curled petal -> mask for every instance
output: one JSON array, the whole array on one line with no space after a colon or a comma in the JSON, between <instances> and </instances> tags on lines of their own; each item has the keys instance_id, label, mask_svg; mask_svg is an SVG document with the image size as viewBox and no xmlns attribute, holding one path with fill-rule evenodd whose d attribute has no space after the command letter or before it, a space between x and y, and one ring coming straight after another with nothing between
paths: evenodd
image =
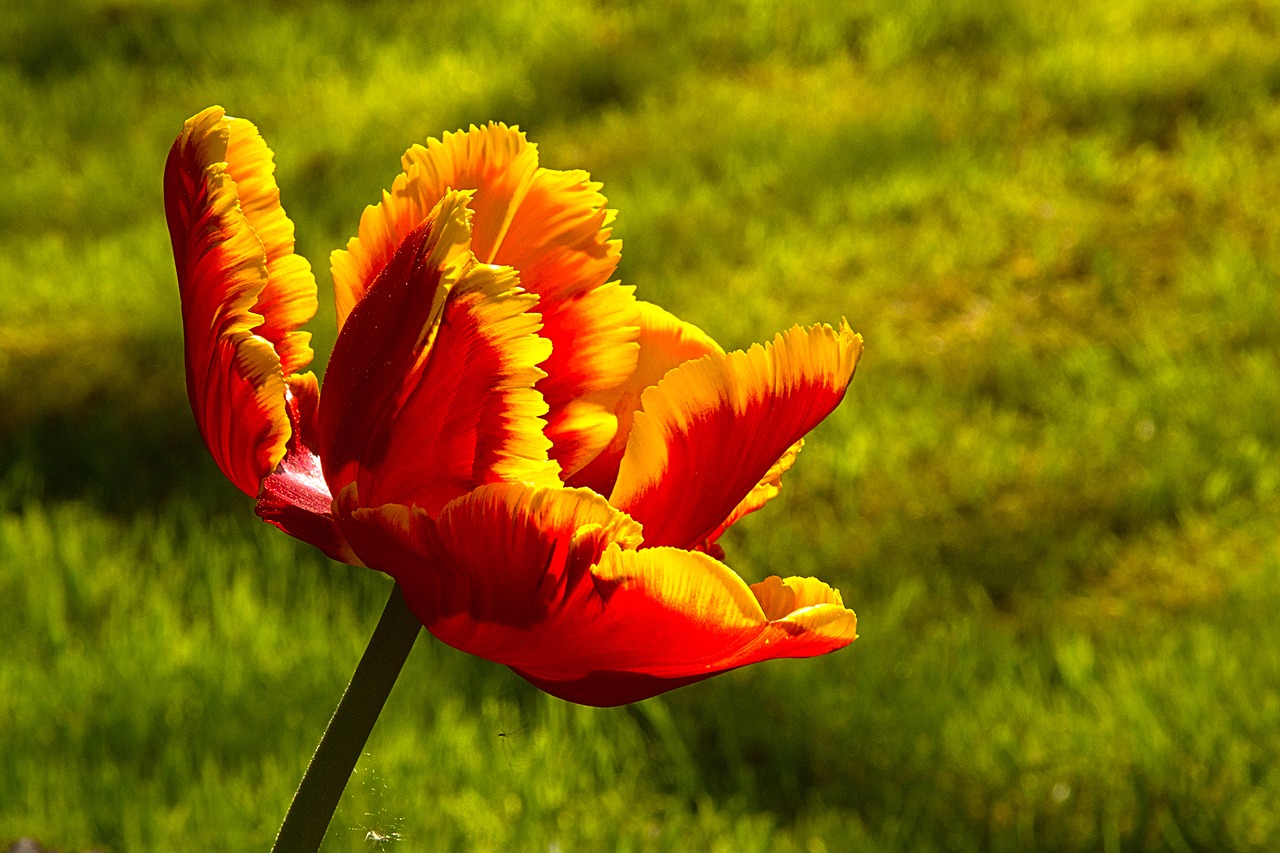
<instances>
[{"instance_id":1,"label":"curled petal","mask_svg":"<svg viewBox=\"0 0 1280 853\"><path fill-rule=\"evenodd\" d=\"M285 456L263 483L256 507L257 515L290 535L315 546L332 559L355 565L361 564L337 524L331 509L331 494L324 478L315 434L319 391L314 373L291 377L286 407L292 430Z\"/></svg>"},{"instance_id":2,"label":"curled petal","mask_svg":"<svg viewBox=\"0 0 1280 853\"><path fill-rule=\"evenodd\" d=\"M538 388L549 406L547 435L554 441L551 456L568 472L575 471L601 451L615 433L614 405L622 384L635 368L637 311L631 289L606 282L620 260L620 242L611 239L611 216L599 188L584 172L539 168L536 148L515 128L492 124L412 147L402 158L404 170L378 205L365 210L357 237L331 258L340 326L405 239L449 190L474 190L470 208L474 211L472 249L479 261L515 267L526 290L537 295L544 325L540 333L554 345Z\"/></svg>"},{"instance_id":3,"label":"curled petal","mask_svg":"<svg viewBox=\"0 0 1280 853\"><path fill-rule=\"evenodd\" d=\"M695 547L714 535L794 444L831 412L844 396L862 350L862 340L843 323L838 330L828 326L794 327L767 346L757 346L722 357L710 356L678 366L643 394L641 411L637 412L610 502L639 521L645 529L645 546Z\"/></svg>"},{"instance_id":4,"label":"curled petal","mask_svg":"<svg viewBox=\"0 0 1280 853\"><path fill-rule=\"evenodd\" d=\"M627 378L615 400L614 411L617 427L609 443L589 464L567 480L569 485L586 487L606 496L612 491L631 430L634 417L645 389L658 383L667 372L685 362L709 355L723 355L724 351L717 342L699 328L678 318L656 305L639 300L637 304L639 329L637 340L639 351L635 370Z\"/></svg>"},{"instance_id":5,"label":"curled petal","mask_svg":"<svg viewBox=\"0 0 1280 853\"><path fill-rule=\"evenodd\" d=\"M170 152L165 169L165 204L182 302L188 394L200 432L223 473L245 493L256 497L262 480L284 456L291 429L285 407L287 374L308 364L312 356L308 333L296 331L316 312L315 284L307 262L293 253L293 227L280 205L272 155L252 123L226 117L221 108L212 107L188 120Z\"/></svg>"},{"instance_id":6,"label":"curled petal","mask_svg":"<svg viewBox=\"0 0 1280 853\"><path fill-rule=\"evenodd\" d=\"M425 624L442 640L474 654L504 663L523 657L547 625L582 615L573 611L590 591L590 568L609 544L621 541L633 547L640 542L640 526L608 505L604 499L586 490L534 489L521 483L485 486L449 505L439 517L438 534L439 555L452 576L452 588L436 588L420 602ZM417 589L417 579L404 578L404 587Z\"/></svg>"},{"instance_id":7,"label":"curled petal","mask_svg":"<svg viewBox=\"0 0 1280 853\"><path fill-rule=\"evenodd\" d=\"M253 311L264 319L255 333L271 342L280 359L282 372L289 375L310 364L314 354L310 346L311 333L297 330L314 316L318 307L317 286L308 261L294 252L294 226L283 210L274 178L274 156L250 121L230 118L230 138L227 153L227 174L235 182L242 212L263 247L268 276L266 285L258 295Z\"/></svg>"},{"instance_id":8,"label":"curled petal","mask_svg":"<svg viewBox=\"0 0 1280 853\"><path fill-rule=\"evenodd\" d=\"M566 678L566 663L540 669L515 667L516 671L544 691L581 704L614 705L641 699L736 668L772 659L813 657L837 650L856 640L856 614L845 607L838 592L814 578L770 578L749 588L731 569L705 554L664 547L630 551L614 547L609 548L593 571L607 614L576 639L572 647L590 650L573 661L580 667L591 667L585 675Z\"/></svg>"},{"instance_id":9,"label":"curled petal","mask_svg":"<svg viewBox=\"0 0 1280 853\"><path fill-rule=\"evenodd\" d=\"M335 493L358 481L360 498L368 507L391 503L419 506L434 516L450 500L484 483L508 480L558 484L558 468L547 458L549 443L543 434L545 403L533 386L545 374L536 366L548 356L549 344L537 335L536 297L521 291L512 269L477 263L470 250L469 193L448 193L425 222L408 237L348 319L335 346L320 408L320 448L330 489Z\"/></svg>"},{"instance_id":10,"label":"curled petal","mask_svg":"<svg viewBox=\"0 0 1280 853\"><path fill-rule=\"evenodd\" d=\"M809 578L765 581L761 598L726 566L703 554L663 548L634 551L642 536L639 526L588 490L536 489L521 484L499 484L478 489L447 506L436 524L424 513L384 508L354 513L404 544L399 552L361 556L385 560L403 588L410 606L434 635L459 649L505 664L547 692L582 704L613 705L634 701L743 665L772 658L813 656L842 647L856 638L856 619L833 590Z\"/></svg>"},{"instance_id":11,"label":"curled petal","mask_svg":"<svg viewBox=\"0 0 1280 853\"><path fill-rule=\"evenodd\" d=\"M641 540L640 526L608 505L604 499L588 490L538 489L525 484L501 483L482 486L448 504L436 519L422 509L395 504L372 507L358 496L356 483L341 491L335 504L338 518L358 554L370 566L392 575L404 589L407 601L426 626L441 639L467 652L500 662L522 654L529 635L557 618L568 602L582 597L591 567L610 543L620 542L634 548Z\"/></svg>"},{"instance_id":12,"label":"curled petal","mask_svg":"<svg viewBox=\"0 0 1280 853\"><path fill-rule=\"evenodd\" d=\"M805 440L801 439L787 449L784 453L769 469L761 480L706 539L707 544L713 543L731 526L745 516L760 509L780 492L782 476L792 467L804 445Z\"/></svg>"}]
</instances>

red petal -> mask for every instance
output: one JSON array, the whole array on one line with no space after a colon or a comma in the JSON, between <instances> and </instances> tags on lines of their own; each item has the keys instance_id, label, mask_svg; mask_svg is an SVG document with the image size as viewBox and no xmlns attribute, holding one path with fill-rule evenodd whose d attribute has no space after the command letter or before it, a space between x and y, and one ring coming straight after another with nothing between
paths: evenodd
<instances>
[{"instance_id":1,"label":"red petal","mask_svg":"<svg viewBox=\"0 0 1280 853\"><path fill-rule=\"evenodd\" d=\"M307 261L293 254L293 228L280 206L271 153L251 123L227 117L215 106L188 120L169 154L165 171L165 204L182 302L188 394L200 432L222 471L243 492L256 497L262 480L284 456L290 429L285 407L285 375L311 361L308 333L294 331L311 317L316 307L315 285Z\"/></svg>"},{"instance_id":2,"label":"red petal","mask_svg":"<svg viewBox=\"0 0 1280 853\"><path fill-rule=\"evenodd\" d=\"M605 706L630 702L740 666L767 659L819 655L846 645L856 637L856 619L833 590L812 579L771 580L753 590L728 568L704 554L662 548L634 551L641 534L636 524L587 490L537 489L518 484L499 484L478 489L445 507L437 525L424 513L394 506L352 511L352 523L364 528L351 539L366 562L395 575L412 609L435 636L459 649L508 665L547 692L581 703Z\"/></svg>"},{"instance_id":3,"label":"red petal","mask_svg":"<svg viewBox=\"0 0 1280 853\"><path fill-rule=\"evenodd\" d=\"M546 406L532 386L544 375L536 365L547 357L548 343L537 335L538 315L530 312L537 298L518 290L512 270L477 263L470 251L468 193L448 193L429 219L407 238L345 323L333 351L320 408L320 447L329 486L335 493L356 481L364 505L415 504L434 515L450 500L486 482L512 480L558 484L557 467L546 458L549 444L542 432Z\"/></svg>"},{"instance_id":4,"label":"red petal","mask_svg":"<svg viewBox=\"0 0 1280 853\"><path fill-rule=\"evenodd\" d=\"M707 544L713 543L731 526L745 516L760 509L780 492L782 475L791 468L804 444L802 439L791 446L770 468L762 479L707 538ZM723 557L722 551L718 554L712 553L719 558Z\"/></svg>"},{"instance_id":5,"label":"red petal","mask_svg":"<svg viewBox=\"0 0 1280 853\"><path fill-rule=\"evenodd\" d=\"M771 577L748 588L732 570L705 554L665 548L631 551L612 547L593 571L609 617L578 636L574 645L591 647L594 669L583 676L567 679L548 669L514 669L545 692L580 704L608 706L637 701L743 666L774 659L814 657L846 647L857 638L855 613L845 607L838 592L815 578Z\"/></svg>"},{"instance_id":6,"label":"red petal","mask_svg":"<svg viewBox=\"0 0 1280 853\"><path fill-rule=\"evenodd\" d=\"M839 404L851 379L862 349L862 339L843 324L838 331L828 326L792 329L767 346L686 362L644 393L609 502L644 525L646 547L665 545L691 549L714 535L789 449Z\"/></svg>"},{"instance_id":7,"label":"red petal","mask_svg":"<svg viewBox=\"0 0 1280 853\"><path fill-rule=\"evenodd\" d=\"M421 509L394 504L371 508L362 506L357 484L353 483L338 492L333 503L334 514L340 528L355 553L366 566L387 573L398 580L417 573L433 573L438 567L434 520Z\"/></svg>"}]
</instances>

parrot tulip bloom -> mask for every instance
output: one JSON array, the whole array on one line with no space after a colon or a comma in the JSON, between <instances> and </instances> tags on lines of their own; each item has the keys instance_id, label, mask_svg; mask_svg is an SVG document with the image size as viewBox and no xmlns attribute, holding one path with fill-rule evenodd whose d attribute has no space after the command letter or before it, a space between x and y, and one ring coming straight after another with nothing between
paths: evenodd
<instances>
[{"instance_id":1,"label":"parrot tulip bloom","mask_svg":"<svg viewBox=\"0 0 1280 853\"><path fill-rule=\"evenodd\" d=\"M165 199L182 300L189 398L201 434L225 476L256 501L259 516L339 560L380 570L397 580L413 612L436 637L461 650L501 663L550 694L589 705L625 704L759 660L826 654L856 639L856 618L833 589L816 579L772 577L750 586L724 564L717 540L725 529L775 496L807 433L839 404L854 373L863 343L846 325L792 328L765 345L726 354L710 337L610 280L621 253L603 197L584 172L539 168L536 149L515 129L493 124L410 148L392 188L361 217L358 236L331 257L339 333L321 395L315 375L301 372L313 355L302 327L317 309L316 286L308 263L293 252L293 227L280 206L272 155L253 125L212 107L189 120L171 150L165 172Z\"/></svg>"}]
</instances>

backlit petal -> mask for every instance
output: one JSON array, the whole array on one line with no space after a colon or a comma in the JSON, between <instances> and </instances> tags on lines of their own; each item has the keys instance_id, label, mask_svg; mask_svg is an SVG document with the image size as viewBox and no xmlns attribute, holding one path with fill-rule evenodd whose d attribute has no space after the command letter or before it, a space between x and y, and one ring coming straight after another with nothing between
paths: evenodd
<instances>
[{"instance_id":1,"label":"backlit petal","mask_svg":"<svg viewBox=\"0 0 1280 853\"><path fill-rule=\"evenodd\" d=\"M639 407L643 390L659 382L669 370L687 361L714 354L723 355L723 350L717 342L699 328L676 317L656 305L637 301L639 331L637 341L639 352L635 369L626 379L615 400L616 431L607 446L586 466L567 480L569 485L587 487L605 495L612 491L618 470L630 433L635 412Z\"/></svg>"},{"instance_id":2,"label":"backlit petal","mask_svg":"<svg viewBox=\"0 0 1280 853\"><path fill-rule=\"evenodd\" d=\"M552 356L544 366L548 375L538 386L548 403L548 436L554 441L552 454L568 477L585 465L606 447L616 432L616 406L627 378L635 372L639 310L631 288L607 282L619 262L621 242L611 239L613 212L607 209L600 183L592 182L586 172L538 168L494 255L494 261L519 269L523 286L540 296L539 308L544 318L543 335L553 342Z\"/></svg>"},{"instance_id":3,"label":"backlit petal","mask_svg":"<svg viewBox=\"0 0 1280 853\"><path fill-rule=\"evenodd\" d=\"M358 236L349 241L346 251L335 251L331 258L339 328L408 235L417 228L449 190L476 190L470 205L474 213L473 251L482 262L493 262L493 250L509 223L512 212L527 191L537 167L536 147L525 143L523 135L498 124L464 133L445 133L443 142L431 139L426 148L415 146L401 158L404 172L394 180L391 191L384 193L381 203L367 208L362 216Z\"/></svg>"},{"instance_id":4,"label":"backlit petal","mask_svg":"<svg viewBox=\"0 0 1280 853\"><path fill-rule=\"evenodd\" d=\"M230 137L227 153L227 174L236 184L242 212L263 246L268 274L267 284L258 295L253 311L263 317L263 324L253 331L271 342L281 360L282 371L288 376L309 364L314 354L310 346L311 333L296 331L314 316L318 306L317 287L309 262L294 253L294 227L281 206L279 190L274 179L274 156L252 123L240 119L230 119Z\"/></svg>"},{"instance_id":5,"label":"backlit petal","mask_svg":"<svg viewBox=\"0 0 1280 853\"><path fill-rule=\"evenodd\" d=\"M400 551L360 555L384 561L403 588L410 607L436 637L464 651L508 665L547 692L584 704L613 705L637 700L739 666L771 658L812 656L845 646L856 637L856 619L829 587L810 579L770 580L761 585L768 611L752 589L724 565L703 554L663 548L634 551L642 533L639 526L588 490L536 489L521 484L499 484L478 489L447 506L436 523L424 514L386 507L354 512L357 522L376 525L401 544Z\"/></svg>"},{"instance_id":6,"label":"backlit petal","mask_svg":"<svg viewBox=\"0 0 1280 853\"><path fill-rule=\"evenodd\" d=\"M843 323L838 330L828 326L794 327L767 346L755 345L748 350L686 362L668 373L661 382L644 392L609 502L638 520L644 527L646 548L663 544L687 549L703 543L718 530L793 445L830 413L844 396L862 349L862 340Z\"/></svg>"},{"instance_id":7,"label":"backlit petal","mask_svg":"<svg viewBox=\"0 0 1280 853\"><path fill-rule=\"evenodd\" d=\"M611 239L612 212L586 172L539 168L536 148L515 128L493 123L409 149L402 161L404 170L378 205L365 210L357 237L331 257L340 326L402 242L449 189L474 191L472 249L481 262L515 267L523 288L539 296L544 326L540 333L554 344L552 355L544 367L548 375L537 385L548 405L548 435L553 441L552 457L568 472L576 470L600 452L616 431L614 409L621 384L635 368L637 311L631 290L607 281L618 263L621 243Z\"/></svg>"},{"instance_id":8,"label":"backlit petal","mask_svg":"<svg viewBox=\"0 0 1280 853\"><path fill-rule=\"evenodd\" d=\"M221 470L245 493L256 497L262 480L284 456L291 429L285 408L286 376L311 360L308 334L296 331L316 310L315 284L306 261L293 254L293 228L280 206L271 153L249 121L228 118L215 106L188 120L169 154L165 171L165 204L182 302L188 394L200 432Z\"/></svg>"},{"instance_id":9,"label":"backlit petal","mask_svg":"<svg viewBox=\"0 0 1280 853\"><path fill-rule=\"evenodd\" d=\"M641 541L640 527L589 490L539 489L518 482L484 485L447 505L437 521L423 510L394 504L368 507L353 483L341 492L334 507L357 552L368 565L396 577L414 611L439 638L461 649L498 662L520 658L531 635L537 636L541 626L559 619L567 604L589 593L590 568L611 542L634 547Z\"/></svg>"},{"instance_id":10,"label":"backlit petal","mask_svg":"<svg viewBox=\"0 0 1280 853\"><path fill-rule=\"evenodd\" d=\"M538 171L537 150L518 129L492 122L483 127L472 126L467 132L445 133L442 140L429 139L426 145L413 145L402 157L402 166L407 173L416 165L422 170L421 190L428 196L441 195L449 189L476 191L475 211L477 224L473 239L473 251L482 263L498 263L498 250Z\"/></svg>"},{"instance_id":11,"label":"backlit petal","mask_svg":"<svg viewBox=\"0 0 1280 853\"><path fill-rule=\"evenodd\" d=\"M545 404L533 386L545 374L536 366L548 356L549 343L537 335L536 297L520 290L513 270L478 263L470 251L469 193L448 193L432 215L408 237L348 319L334 348L320 408L320 447L329 486L335 493L357 481L363 505L414 504L434 515L449 501L483 483L508 480L558 484L558 468L546 458L549 444L543 433Z\"/></svg>"}]
</instances>

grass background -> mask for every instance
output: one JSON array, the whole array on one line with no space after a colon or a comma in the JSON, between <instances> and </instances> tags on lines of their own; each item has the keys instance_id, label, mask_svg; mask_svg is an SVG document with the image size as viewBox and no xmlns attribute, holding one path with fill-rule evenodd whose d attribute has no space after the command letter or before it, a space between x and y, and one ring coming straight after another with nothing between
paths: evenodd
<instances>
[{"instance_id":1,"label":"grass background","mask_svg":"<svg viewBox=\"0 0 1280 853\"><path fill-rule=\"evenodd\" d=\"M413 141L491 119L520 124L540 146L545 165L590 169L619 211L623 281L736 348L791 325L849 317L868 349L846 404L815 433L780 498L728 536L729 562L746 577L812 573L839 586L860 617L861 640L827 659L760 665L621 710L587 710L541 696L504 669L420 639L331 828L324 850L722 851L1275 849L1280 843L1280 380L1280 7L1263 0L1081 0L1072 4L915 0L554 3L233 2L116 0L7 3L0 18L0 754L0 843L29 833L66 850L264 850L388 593L385 577L336 565L259 522L203 451L184 400L178 303L160 193L162 161L184 118L213 102L257 122L276 153L284 202L326 294L328 252L346 241ZM313 324L321 354L333 344L331 304Z\"/></svg>"}]
</instances>

